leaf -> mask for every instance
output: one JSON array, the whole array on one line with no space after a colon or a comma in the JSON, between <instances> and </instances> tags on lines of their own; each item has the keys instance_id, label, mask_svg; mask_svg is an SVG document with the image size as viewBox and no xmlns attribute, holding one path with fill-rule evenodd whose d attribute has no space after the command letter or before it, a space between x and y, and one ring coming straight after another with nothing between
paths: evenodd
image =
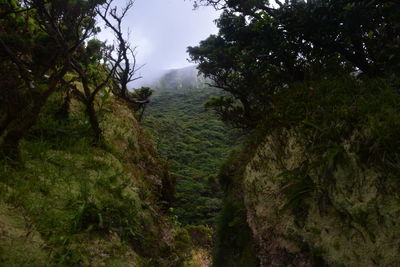
<instances>
[{"instance_id":1,"label":"leaf","mask_svg":"<svg viewBox=\"0 0 400 267\"><path fill-rule=\"evenodd\" d=\"M98 213L99 220L99 224L98 224L100 228L103 228L104 226L104 221L103 217L101 213Z\"/></svg>"},{"instance_id":2,"label":"leaf","mask_svg":"<svg viewBox=\"0 0 400 267\"><path fill-rule=\"evenodd\" d=\"M335 147L331 149L328 152L327 151L326 158L325 157L327 164L328 168L331 169L335 166L335 164L337 157L340 153L343 150L339 147Z\"/></svg>"},{"instance_id":3,"label":"leaf","mask_svg":"<svg viewBox=\"0 0 400 267\"><path fill-rule=\"evenodd\" d=\"M313 122L308 120L303 120L302 122L304 125L309 126L322 132L323 132L323 129L317 125Z\"/></svg>"},{"instance_id":4,"label":"leaf","mask_svg":"<svg viewBox=\"0 0 400 267\"><path fill-rule=\"evenodd\" d=\"M350 11L355 7L355 3L353 2L348 4L342 9L346 11Z\"/></svg>"}]
</instances>

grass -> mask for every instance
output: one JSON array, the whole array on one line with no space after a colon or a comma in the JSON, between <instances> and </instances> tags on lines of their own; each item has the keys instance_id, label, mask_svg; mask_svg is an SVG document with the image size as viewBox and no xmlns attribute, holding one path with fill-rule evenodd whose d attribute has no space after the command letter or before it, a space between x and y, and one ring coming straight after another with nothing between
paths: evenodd
<instances>
[{"instance_id":1,"label":"grass","mask_svg":"<svg viewBox=\"0 0 400 267\"><path fill-rule=\"evenodd\" d=\"M121 266L133 265L144 266L163 266L168 263L168 258L182 257L187 255L178 255L174 245L174 234L168 242L163 236L174 230L168 218L164 216L160 205L162 194L159 184L167 178L165 166L157 157L151 143L133 118L133 114L122 104L114 101L106 107L110 112L105 113L101 122L104 132L104 144L94 146L90 128L80 106L74 102L68 121L57 121L53 115L57 109L59 98L56 94L42 113L40 120L20 146L24 166L13 168L4 162L0 163L0 237L0 265L13 266L79 265L84 266L94 265ZM27 239L22 238L29 229L34 226L33 234ZM169 255L163 255L164 248L168 248Z\"/></svg>"}]
</instances>

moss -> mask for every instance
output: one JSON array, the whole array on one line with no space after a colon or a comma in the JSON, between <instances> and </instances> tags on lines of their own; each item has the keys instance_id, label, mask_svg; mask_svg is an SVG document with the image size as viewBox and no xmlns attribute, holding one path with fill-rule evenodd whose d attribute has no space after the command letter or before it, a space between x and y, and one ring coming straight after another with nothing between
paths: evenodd
<instances>
[{"instance_id":1,"label":"moss","mask_svg":"<svg viewBox=\"0 0 400 267\"><path fill-rule=\"evenodd\" d=\"M47 260L50 256L48 252L43 247L45 244L40 235L29 220L25 218L11 206L3 202L0 202L0 265L5 266L46 266L48 262Z\"/></svg>"},{"instance_id":2,"label":"moss","mask_svg":"<svg viewBox=\"0 0 400 267\"><path fill-rule=\"evenodd\" d=\"M214 254L213 266L258 266L253 244L252 233L246 222L246 210L242 203L238 202L233 202L225 200L224 205L219 220L217 231L217 237Z\"/></svg>"},{"instance_id":3,"label":"moss","mask_svg":"<svg viewBox=\"0 0 400 267\"><path fill-rule=\"evenodd\" d=\"M79 103L74 100L71 104L71 111L68 121L59 121L54 118L60 99L56 93L44 110L37 125L31 130L29 137L20 145L25 167L16 169L2 162L0 166L0 215L5 205L7 209L5 217L0 216L0 230L13 229L23 234L32 226L37 239L21 238L19 234L7 235L7 239L0 233L0 265L13 266L14 262L18 266L74 265L87 266L92 265L127 266L169 266L176 256L182 263L188 256L176 252L184 246L191 246L190 238L183 238L181 234L168 238L169 232L180 231L180 227L175 225L165 216L159 203L165 198L171 197L173 186L164 163L160 161L153 147L127 107L115 100L102 107L108 110L101 118L101 124L104 130L104 139L102 145L93 146L93 140L85 116ZM163 255L162 247L168 247L169 254ZM9 219L9 227L3 227L2 222Z\"/></svg>"},{"instance_id":4,"label":"moss","mask_svg":"<svg viewBox=\"0 0 400 267\"><path fill-rule=\"evenodd\" d=\"M224 165L219 176L226 193L225 206L221 219L221 226L217 244L217 264L240 258L240 253L244 253L246 245L239 246L236 252L231 248L235 247L236 237L228 237L230 226L242 221L241 229L250 228L254 236L253 242L257 248L257 254L261 265L291 265L376 266L389 265L399 261L398 255L393 248L397 247L399 231L398 209L399 166L396 160L400 146L396 136L400 115L399 94L383 80L356 81L352 79L337 78L292 86L274 95L274 109L258 130L253 142ZM241 216L236 215L240 209L244 210ZM225 245L221 236L227 236Z\"/></svg>"},{"instance_id":5,"label":"moss","mask_svg":"<svg viewBox=\"0 0 400 267\"><path fill-rule=\"evenodd\" d=\"M191 267L198 267L209 266L211 265L211 261L209 253L209 251L205 249L203 249L199 248L201 249L196 249L192 250L190 260L184 263L184 266Z\"/></svg>"},{"instance_id":6,"label":"moss","mask_svg":"<svg viewBox=\"0 0 400 267\"><path fill-rule=\"evenodd\" d=\"M399 210L393 207L399 205L397 196L399 165L392 160L398 157L399 143L395 133L398 126L396 120L400 115L399 95L383 81L380 85L376 81L360 82L336 79L314 84L312 88L300 86L277 96L276 108L281 124L272 128L264 128L265 140L248 163L244 176L244 195L249 225L262 241L258 241L259 254L271 253L278 249L304 256L311 263L338 266L376 266L389 265L400 260L393 247L398 245L399 221L396 215ZM267 257L261 264L266 264L272 259ZM382 221L391 222L382 228Z\"/></svg>"},{"instance_id":7,"label":"moss","mask_svg":"<svg viewBox=\"0 0 400 267\"><path fill-rule=\"evenodd\" d=\"M244 189L243 183L244 175L248 163L255 155L258 146L264 142L263 135L258 131L251 133L250 137L246 141L246 145L239 150L233 151L230 156L221 167L218 175L218 179L224 191L223 206L218 219L217 230L215 239L215 243L213 251L213 266L259 266L259 262L256 253L255 243L253 239L253 234L247 222L247 213L246 209L243 189Z\"/></svg>"}]
</instances>

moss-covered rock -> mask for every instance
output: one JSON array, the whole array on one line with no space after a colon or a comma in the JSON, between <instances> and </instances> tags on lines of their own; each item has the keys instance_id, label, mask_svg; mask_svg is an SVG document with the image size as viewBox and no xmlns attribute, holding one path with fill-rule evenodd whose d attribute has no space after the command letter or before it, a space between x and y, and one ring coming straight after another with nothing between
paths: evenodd
<instances>
[{"instance_id":1,"label":"moss-covered rock","mask_svg":"<svg viewBox=\"0 0 400 267\"><path fill-rule=\"evenodd\" d=\"M253 141L243 152L235 155L237 161L226 165L220 176L220 181L227 194L225 205L231 204L234 198L237 207L244 207L241 218L251 230L253 241L260 266L397 266L400 261L397 251L400 244L400 200L399 196L400 180L399 141L398 134L400 127L400 97L395 83L389 79L359 80L351 78L332 77L321 81L291 85L275 94L271 111L259 127ZM232 238L225 243L217 244L218 248L235 248L237 238ZM232 220L222 228L222 234L229 231ZM228 261L243 252L228 256Z\"/></svg>"},{"instance_id":2,"label":"moss-covered rock","mask_svg":"<svg viewBox=\"0 0 400 267\"><path fill-rule=\"evenodd\" d=\"M400 244L400 220L398 215L400 211L400 201L397 191L399 183L392 173L383 171L374 166L363 163L354 151L351 141L343 142L341 153L336 155L335 160L328 174L324 165L303 172L299 171L305 160L309 161L321 155L308 153L303 137L294 130L277 132L268 136L246 168L244 183L248 221L254 236L258 237L258 249L261 265L268 266L275 261L282 265L289 256L276 257L281 252L296 257L289 260L297 266L312 264L312 258L319 259L331 266L393 266L400 261L399 255L396 251ZM307 185L303 179L311 180Z\"/></svg>"}]
</instances>

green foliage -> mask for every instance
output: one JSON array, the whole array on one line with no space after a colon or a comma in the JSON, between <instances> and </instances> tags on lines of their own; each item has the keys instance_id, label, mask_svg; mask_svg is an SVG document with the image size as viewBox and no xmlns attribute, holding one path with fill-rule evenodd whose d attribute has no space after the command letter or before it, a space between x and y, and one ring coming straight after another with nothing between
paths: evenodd
<instances>
[{"instance_id":1,"label":"green foliage","mask_svg":"<svg viewBox=\"0 0 400 267\"><path fill-rule=\"evenodd\" d=\"M250 138L246 139L245 145L242 149L233 150L227 159L222 165L218 174L218 178L224 192L223 206L218 218L217 228L215 240L215 244L213 250L213 266L259 266L254 245L252 232L247 223L247 214L244 202L243 183L244 173L248 162L254 155L256 149L263 140L259 132L253 132Z\"/></svg>"},{"instance_id":2,"label":"green foliage","mask_svg":"<svg viewBox=\"0 0 400 267\"><path fill-rule=\"evenodd\" d=\"M100 41L92 40L88 41L89 37L98 32L98 28L95 26L97 7L105 1L78 1L1 1L0 6L0 45L1 49L0 56L1 67L0 76L0 86L1 90L0 107L0 157L10 159L15 162L20 161L19 148L19 143L28 133L32 126L36 124L41 110L51 95L56 91L70 82L64 80L67 71L72 69L75 56L80 58L88 64L100 60L104 46ZM90 72L97 80L102 73L92 65L86 71ZM82 85L86 85L90 82L85 80Z\"/></svg>"},{"instance_id":3,"label":"green foliage","mask_svg":"<svg viewBox=\"0 0 400 267\"><path fill-rule=\"evenodd\" d=\"M221 193L214 178L220 165L227 156L231 148L238 145L239 141L234 130L228 129L219 121L213 113L205 111L203 105L210 96L218 94L216 90L208 88L187 88L190 84L180 82L178 78L169 81L165 76L161 81L166 87L157 92L149 105L148 114L145 118L145 124L151 131L156 141L157 150L170 162L172 172L177 178L176 199L173 204L173 214L177 215L180 221L185 224L202 225L214 225L216 216L220 209Z\"/></svg>"},{"instance_id":4,"label":"green foliage","mask_svg":"<svg viewBox=\"0 0 400 267\"><path fill-rule=\"evenodd\" d=\"M217 239L214 253L213 266L219 267L238 266L249 266L254 267L258 265L253 244L253 239L251 231L246 221L246 209L240 201L225 200L219 219L217 231Z\"/></svg>"},{"instance_id":5,"label":"green foliage","mask_svg":"<svg viewBox=\"0 0 400 267\"><path fill-rule=\"evenodd\" d=\"M184 235L176 235L168 242L162 241L161 236L164 231L181 231L178 226L172 230L172 224L164 217L158 204L162 194L150 179L167 179L163 165L155 156L151 146L141 132L128 108L108 99L113 104L105 104L104 108L113 110L102 117L102 124L108 124L105 134L105 143L103 147L93 147L89 124L84 114L83 106L76 101L72 102L69 120L61 122L54 117L63 98L61 94L54 94L41 114L39 122L31 130L27 139L22 142L21 149L24 168L16 169L1 161L0 180L0 250L0 263L18 263L22 266L41 265L99 265L124 266L131 264L138 266L167 266L177 261L184 262L191 254L185 250L180 252L182 247L190 248L192 242ZM3 242L3 229L14 229L22 236L26 234L26 241L11 233ZM26 224L12 222L4 228L4 224L11 215ZM3 212L3 205L14 207L13 212ZM21 250L26 250L25 254L21 254ZM164 254L165 248L169 254ZM42 237L38 242L37 236Z\"/></svg>"},{"instance_id":6,"label":"green foliage","mask_svg":"<svg viewBox=\"0 0 400 267\"><path fill-rule=\"evenodd\" d=\"M256 0L198 0L195 4L208 4L224 10L217 22L219 29L218 35L212 35L197 46L187 48L192 60L199 64L199 71L212 81L214 86L223 89L228 95L208 101L208 106L215 109L222 119L236 126L257 128L262 139L266 136L273 138L269 147L277 153L266 162L273 166L252 166L254 171L262 173L264 167L272 172L276 168L285 169L276 179L286 201L280 208L303 232L310 206L317 207L322 215L333 208L345 225L353 219L366 229L368 214L363 211L351 218L348 211L333 202L339 191L336 178L344 166L364 166L386 176L385 181L398 185L400 144L396 135L399 128L399 83L400 27L400 5L395 1L333 1L277 1L274 7L272 1ZM222 167L219 179L227 195L216 248L226 252L217 252L216 263L221 265L239 258L237 254L245 250L239 246L235 254L236 238L224 240L231 228L238 221L244 221L245 215L235 216L243 205L242 191L243 169L235 166L247 165L252 156L248 149L243 155L237 155ZM325 251L312 244L304 247L304 252L321 258ZM257 228L257 217L261 215L247 207ZM377 189L376 199L386 195L385 189ZM264 204L267 209L278 205L256 202L257 207ZM284 235L293 236L282 221ZM350 184L355 183L357 178L346 174ZM299 161L293 158L299 151L304 158ZM292 138L279 143L279 135ZM266 189L260 187L260 199ZM303 236L294 243L301 244ZM362 179L368 183L369 176ZM358 161L349 163L350 158ZM260 164L264 161L261 154ZM275 179L267 182L274 184Z\"/></svg>"},{"instance_id":7,"label":"green foliage","mask_svg":"<svg viewBox=\"0 0 400 267\"><path fill-rule=\"evenodd\" d=\"M265 122L264 129L271 129L275 127L293 127L300 126L306 132L312 132L316 134L316 139L320 143L311 145L313 149L320 150L322 144L326 145L326 149L332 149L333 155L328 157L334 157L338 152L335 146L348 139L358 131L366 139L360 139L360 149L368 148L371 157L385 151L389 153L395 153L399 144L394 137L398 124L398 119L400 108L398 102L399 96L393 84L389 81L381 79L358 81L354 79L333 78L329 80L316 81L308 85L296 84L276 95L274 99L275 106L274 111ZM362 141L369 145L361 146Z\"/></svg>"},{"instance_id":8,"label":"green foliage","mask_svg":"<svg viewBox=\"0 0 400 267\"><path fill-rule=\"evenodd\" d=\"M281 209L279 213L283 213L289 210L295 215L297 219L297 223L302 221L307 217L308 205L307 201L311 201L318 198L318 195L322 195L319 188L316 186L312 180L304 170L295 169L295 170L286 171L281 174L283 177L281 188L281 192L286 196L286 202Z\"/></svg>"},{"instance_id":9,"label":"green foliage","mask_svg":"<svg viewBox=\"0 0 400 267\"><path fill-rule=\"evenodd\" d=\"M95 39L92 39L88 41L85 49L85 54L88 60L92 62L93 63L100 60L104 58L105 49L106 49L105 43L99 40Z\"/></svg>"},{"instance_id":10,"label":"green foliage","mask_svg":"<svg viewBox=\"0 0 400 267\"><path fill-rule=\"evenodd\" d=\"M321 208L330 205L330 193L333 189L335 182L332 177L337 165L346 161L343 151L349 148L349 140L354 140L349 150L359 156L360 161L386 173L398 174L399 166L397 160L400 147L396 133L400 126L400 107L399 103L400 97L389 80L377 79L370 79L363 81L352 79L335 78L328 80L318 81L308 85L297 84L280 92L274 99L274 110L270 117L264 121L263 130L268 134L277 129L296 129L296 132L306 140L306 152L310 155L321 155L316 158L309 157L299 168L285 172L281 175L287 177L283 180L282 191L288 200L282 210L291 209L296 218L300 220L307 216L307 201L317 202ZM313 181L310 177L311 173L322 173L318 179Z\"/></svg>"},{"instance_id":11,"label":"green foliage","mask_svg":"<svg viewBox=\"0 0 400 267\"><path fill-rule=\"evenodd\" d=\"M138 89L133 90L135 91L131 93L131 95L132 97L142 101L147 100L150 98L153 93L153 89L152 91L149 87L142 87Z\"/></svg>"},{"instance_id":12,"label":"green foliage","mask_svg":"<svg viewBox=\"0 0 400 267\"><path fill-rule=\"evenodd\" d=\"M220 99L210 103L224 120L243 127L256 127L258 123L270 114L274 104L273 99L275 94L296 82L308 82L322 79L335 75L350 76L350 72L361 72L369 77L386 76L396 77L400 67L398 57L400 49L399 39L400 7L396 1L361 1L355 2L350 0L338 1L280 1L278 7L272 7L269 1L256 0L252 1L206 1L200 1L225 8L217 23L220 34L211 36L195 47L189 47L188 51L193 61L199 63L199 71L213 81L213 85L224 90L233 98Z\"/></svg>"}]
</instances>

